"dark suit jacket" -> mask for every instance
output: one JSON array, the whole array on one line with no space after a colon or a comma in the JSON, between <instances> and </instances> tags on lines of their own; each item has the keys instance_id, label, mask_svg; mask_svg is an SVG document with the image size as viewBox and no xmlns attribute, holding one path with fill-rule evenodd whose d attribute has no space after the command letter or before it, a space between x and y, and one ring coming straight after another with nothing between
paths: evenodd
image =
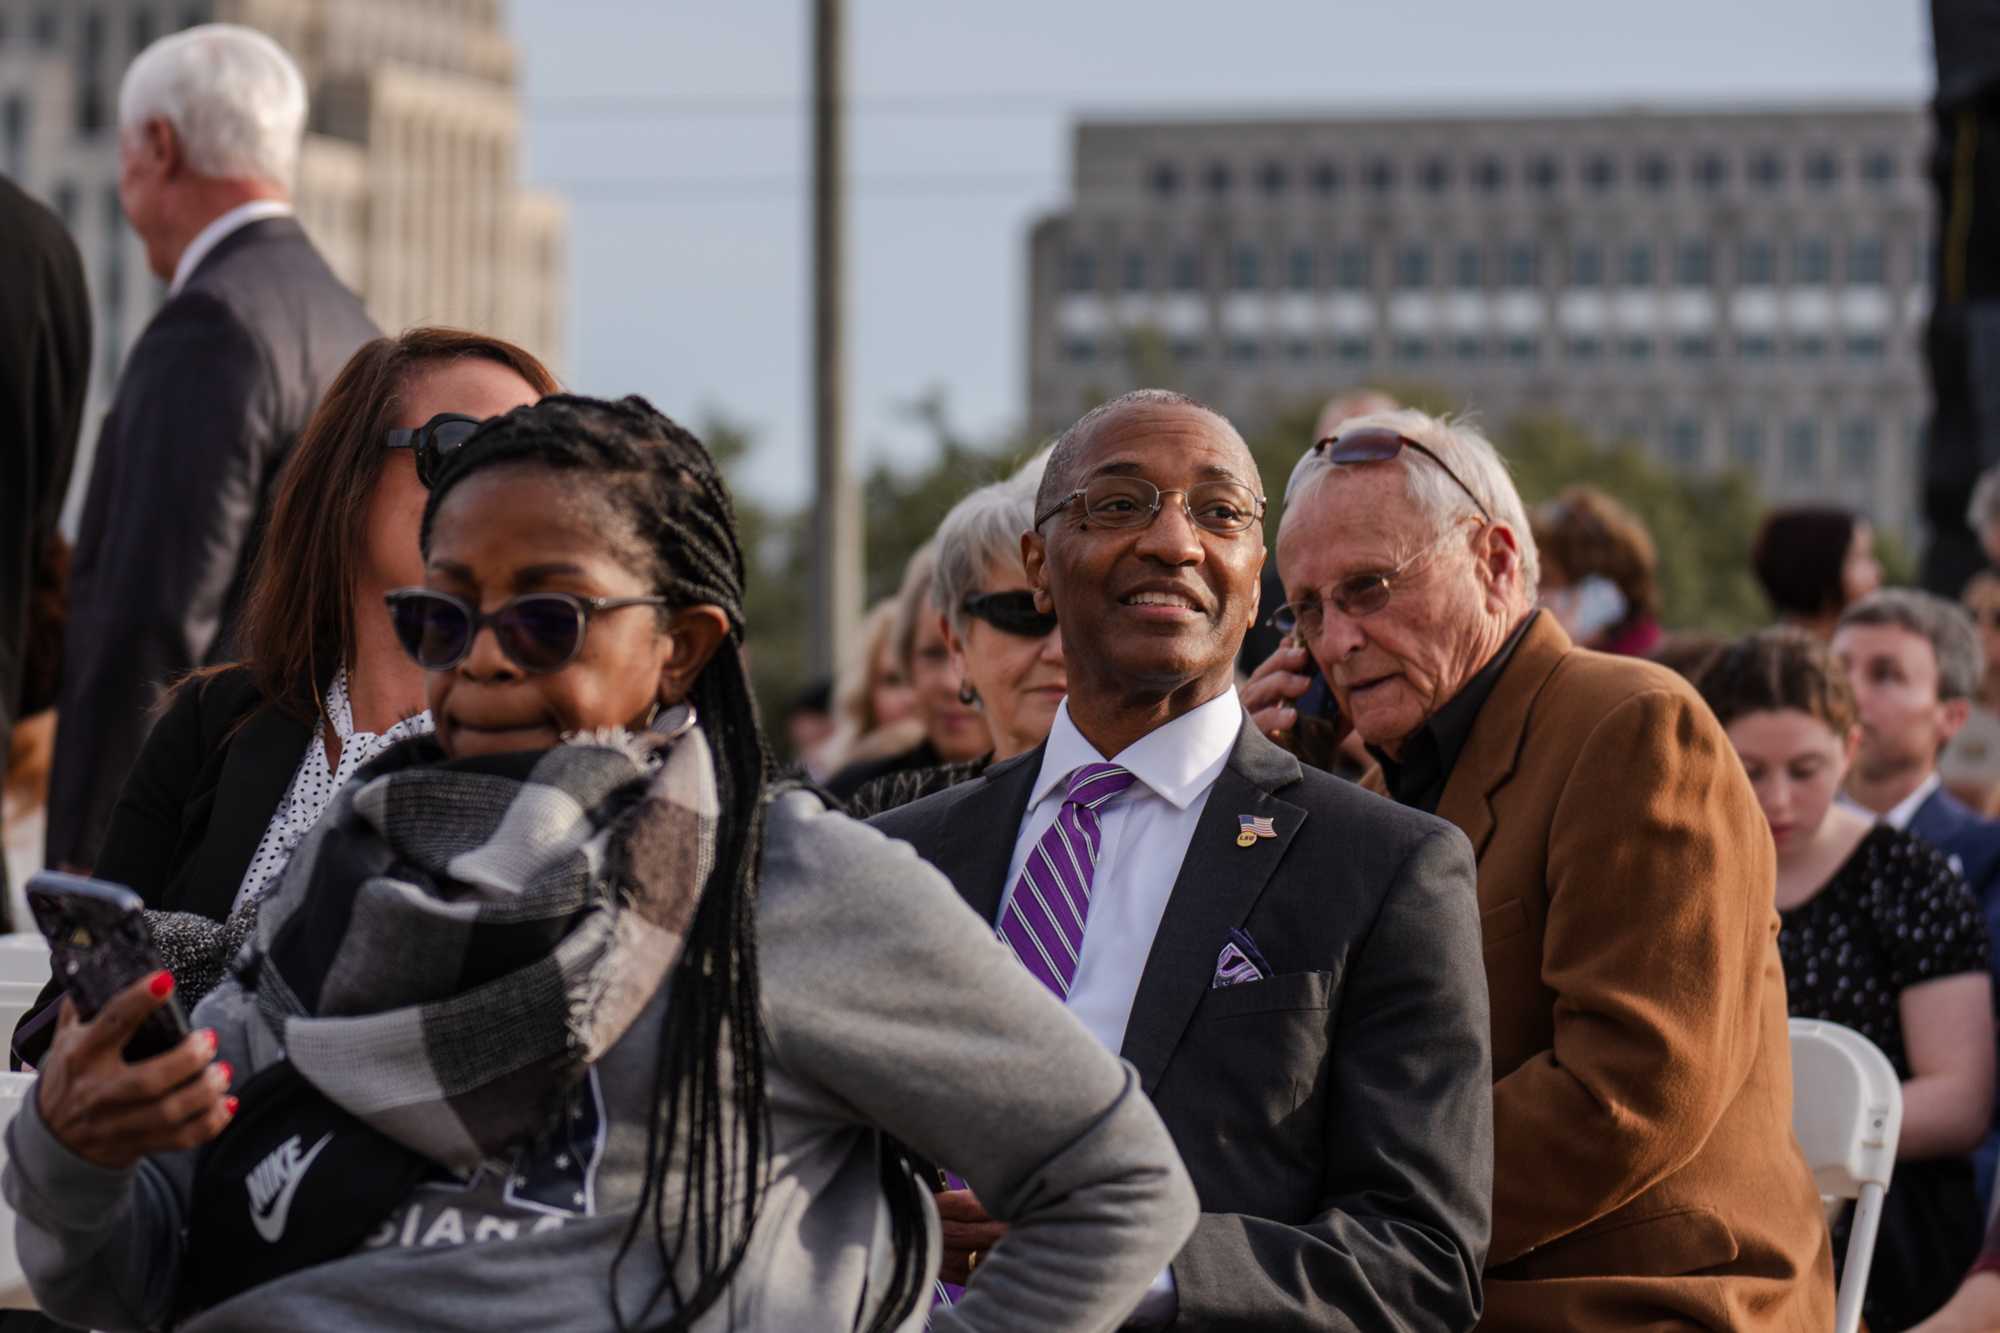
<instances>
[{"instance_id":1,"label":"dark suit jacket","mask_svg":"<svg viewBox=\"0 0 2000 1333\"><path fill-rule=\"evenodd\" d=\"M1996 1006L2000 1006L2000 821L1985 819L1941 788L1920 804L1907 829L1945 854L1978 897L1992 947L1992 970L1995 984ZM1982 1205L1990 1201L1995 1162L2000 1158L2000 1101L1996 1101L1994 1129L1972 1158Z\"/></svg>"},{"instance_id":2,"label":"dark suit jacket","mask_svg":"<svg viewBox=\"0 0 2000 1333\"><path fill-rule=\"evenodd\" d=\"M1477 1317L1489 1219L1490 1137L1486 1000L1478 961L1470 853L1462 836L1438 819L1399 807L1300 763L1245 724L1228 764L1210 792L1142 973L1121 1055L1134 1066L1173 1136L1201 1197L1204 1217L1173 1265L1181 1330L1298 1330L1467 1329ZM1037 748L963 784L870 821L885 833L911 842L988 921L996 921L1011 857L1043 751ZM1234 926L1257 941L1274 974L1263 980L1212 990L1218 956ZM1239 848L1239 814L1271 817L1278 836Z\"/></svg>"},{"instance_id":3,"label":"dark suit jacket","mask_svg":"<svg viewBox=\"0 0 2000 1333\"><path fill-rule=\"evenodd\" d=\"M1992 938L2000 942L2000 821L1985 819L1940 787L1918 807L1907 829L1945 854L1982 902Z\"/></svg>"},{"instance_id":4,"label":"dark suit jacket","mask_svg":"<svg viewBox=\"0 0 2000 1333\"><path fill-rule=\"evenodd\" d=\"M151 909L197 913L219 920L227 917L245 872L310 743L311 725L265 705L247 670L235 669L181 687L149 736L112 813L110 831L93 872L99 877L134 889ZM15 1051L26 1060L36 1060L53 1031L37 1019L61 994L53 981L16 1029Z\"/></svg>"},{"instance_id":5,"label":"dark suit jacket","mask_svg":"<svg viewBox=\"0 0 2000 1333\"><path fill-rule=\"evenodd\" d=\"M1438 812L1466 831L1478 856L1478 896L1491 1005L1496 1159L1484 1330L1601 1330L1668 1327L1820 1333L1833 1323L1832 1261L1816 1187L1792 1131L1787 994L1777 949L1774 846L1748 780L1720 724L1684 679L1655 664L1576 649L1553 617L1541 616L1520 641L1478 714L1445 788Z\"/></svg>"},{"instance_id":6,"label":"dark suit jacket","mask_svg":"<svg viewBox=\"0 0 2000 1333\"><path fill-rule=\"evenodd\" d=\"M100 439L78 540L49 814L48 856L51 863L94 864L118 793L144 741L159 689L192 668L225 660L234 652L230 634L276 473L329 383L360 344L377 334L356 297L341 285L291 218L255 221L228 236L201 262L182 291L160 309L130 353Z\"/></svg>"},{"instance_id":7,"label":"dark suit jacket","mask_svg":"<svg viewBox=\"0 0 2000 1333\"><path fill-rule=\"evenodd\" d=\"M31 592L59 515L74 457L91 357L90 303L78 251L58 217L0 176L0 319L0 780L4 780L12 727L20 713ZM5 865L0 863L0 895L6 884Z\"/></svg>"}]
</instances>

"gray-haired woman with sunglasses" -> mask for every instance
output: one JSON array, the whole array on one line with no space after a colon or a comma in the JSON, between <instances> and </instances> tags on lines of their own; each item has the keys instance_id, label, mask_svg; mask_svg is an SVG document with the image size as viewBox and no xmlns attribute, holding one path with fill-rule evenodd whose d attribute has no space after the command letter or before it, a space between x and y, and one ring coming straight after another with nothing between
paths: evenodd
<instances>
[{"instance_id":1,"label":"gray-haired woman with sunglasses","mask_svg":"<svg viewBox=\"0 0 2000 1333\"><path fill-rule=\"evenodd\" d=\"M947 646L963 683L961 697L979 707L992 739L992 751L973 761L890 775L861 787L848 801L850 813L867 818L979 775L992 763L1031 750L1045 741L1067 687L1060 635L1053 615L1037 610L1021 559L1021 536L1033 524L1033 505L1045 455L1038 455L1013 476L968 494L948 513L937 532L933 600L942 609Z\"/></svg>"}]
</instances>

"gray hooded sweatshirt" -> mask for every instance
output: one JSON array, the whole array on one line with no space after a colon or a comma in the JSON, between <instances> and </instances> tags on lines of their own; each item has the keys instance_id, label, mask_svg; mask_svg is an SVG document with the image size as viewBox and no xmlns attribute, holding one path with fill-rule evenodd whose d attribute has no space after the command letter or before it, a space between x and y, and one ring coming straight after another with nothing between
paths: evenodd
<instances>
[{"instance_id":1,"label":"gray hooded sweatshirt","mask_svg":"<svg viewBox=\"0 0 2000 1333\"><path fill-rule=\"evenodd\" d=\"M1131 1070L1103 1049L912 850L795 792L772 808L757 913L772 1141L771 1181L746 1256L725 1297L696 1324L698 1330L848 1330L869 1323L889 1279L892 1249L872 1130L880 1128L960 1172L1009 1234L981 1264L963 1302L931 1319L934 1330L1105 1330L1117 1327L1194 1228L1198 1204L1171 1141ZM423 1182L351 1254L244 1291L181 1324L186 1333L312 1330L610 1330L611 1268L640 1188L665 989L587 1079L573 1149L472 1177ZM30 1097L8 1131L4 1194L18 1214L17 1250L38 1302L56 1318L106 1331L158 1327L174 1308L193 1154L159 1156L123 1172L87 1164L53 1139ZM245 1079L279 1055L233 980L202 1003L194 1020L217 1030L221 1054ZM620 1270L621 1306L630 1318L660 1276L649 1222ZM929 1272L939 1247L935 1212L926 1207ZM924 1301L902 1329L924 1327Z\"/></svg>"}]
</instances>

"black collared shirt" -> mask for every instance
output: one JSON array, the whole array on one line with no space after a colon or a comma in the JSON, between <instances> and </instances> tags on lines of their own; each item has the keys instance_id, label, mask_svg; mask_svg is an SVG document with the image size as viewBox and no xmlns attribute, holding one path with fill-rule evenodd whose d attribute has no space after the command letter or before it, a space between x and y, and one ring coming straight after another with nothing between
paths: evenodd
<instances>
[{"instance_id":1,"label":"black collared shirt","mask_svg":"<svg viewBox=\"0 0 2000 1333\"><path fill-rule=\"evenodd\" d=\"M1541 612L1534 611L1520 623L1492 658L1450 701L1436 711L1404 744L1402 760L1394 760L1372 745L1366 748L1381 766L1389 794L1399 803L1434 814L1457 760L1469 736L1478 715L1524 635Z\"/></svg>"}]
</instances>

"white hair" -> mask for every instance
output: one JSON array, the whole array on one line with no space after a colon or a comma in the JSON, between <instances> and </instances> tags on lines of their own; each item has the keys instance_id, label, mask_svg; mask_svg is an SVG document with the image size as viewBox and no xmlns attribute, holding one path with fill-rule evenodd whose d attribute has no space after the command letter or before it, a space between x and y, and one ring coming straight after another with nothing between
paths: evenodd
<instances>
[{"instance_id":1,"label":"white hair","mask_svg":"<svg viewBox=\"0 0 2000 1333\"><path fill-rule=\"evenodd\" d=\"M955 633L963 635L965 626L964 598L978 591L992 565L1004 561L1021 562L1021 537L1032 528L1038 488L1052 448L1051 444L1037 453L1008 478L977 489L956 503L940 524L935 539L936 561L932 579L932 598L936 607L946 615Z\"/></svg>"},{"instance_id":2,"label":"white hair","mask_svg":"<svg viewBox=\"0 0 2000 1333\"><path fill-rule=\"evenodd\" d=\"M1526 510L1505 463L1493 444L1461 419L1432 417L1414 408L1359 416L1341 423L1343 433L1365 427L1384 427L1419 443L1436 455L1444 467L1407 448L1399 456L1408 497L1432 522L1434 536L1442 536L1450 525L1477 511L1466 492L1477 498L1493 521L1513 532L1520 557L1522 597L1532 605L1539 583L1539 558ZM1336 465L1328 461L1325 450L1314 449L1299 461L1286 488L1286 507L1280 521L1280 531L1305 495ZM1465 488L1452 481L1455 475Z\"/></svg>"},{"instance_id":3,"label":"white hair","mask_svg":"<svg viewBox=\"0 0 2000 1333\"><path fill-rule=\"evenodd\" d=\"M307 93L302 75L288 54L270 37L244 26L218 23L195 26L156 40L136 57L125 73L119 97L120 133L129 133L156 119L165 120L175 131L190 168L198 175L228 179L253 179L291 189L307 114Z\"/></svg>"}]
</instances>

